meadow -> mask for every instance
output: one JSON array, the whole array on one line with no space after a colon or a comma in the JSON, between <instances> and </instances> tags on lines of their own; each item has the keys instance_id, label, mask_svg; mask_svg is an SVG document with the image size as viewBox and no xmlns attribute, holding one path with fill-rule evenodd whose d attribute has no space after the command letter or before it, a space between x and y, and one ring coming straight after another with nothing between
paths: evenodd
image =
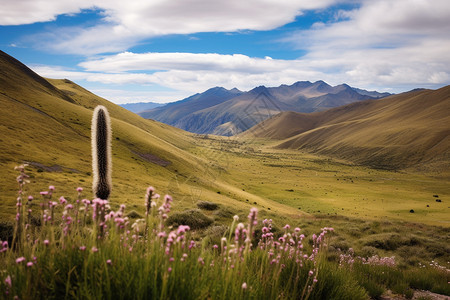
<instances>
[{"instance_id":1,"label":"meadow","mask_svg":"<svg viewBox=\"0 0 450 300\"><path fill-rule=\"evenodd\" d=\"M154 299L359 299L376 298L388 292L412 299L415 290L427 290L446 295L450 294L448 214L445 210L447 195L446 179L412 172L377 170L307 153L273 150L267 140L246 141L226 138L200 136L189 152L209 160L204 177L190 176L170 187L181 197L158 196L153 188L143 187L122 206L117 200L98 204L91 197L91 188L78 186L91 181L90 177L68 172L38 171L36 166L15 170L17 179L30 180L18 185L17 213L15 221L2 223L1 297L7 299L66 298L89 299ZM64 176L73 179L62 188ZM47 188L53 178L59 178L56 185ZM195 184L214 188L200 190ZM445 202L435 202L437 194ZM103 210L104 221L97 215ZM79 175L84 181L76 182Z\"/></svg>"}]
</instances>

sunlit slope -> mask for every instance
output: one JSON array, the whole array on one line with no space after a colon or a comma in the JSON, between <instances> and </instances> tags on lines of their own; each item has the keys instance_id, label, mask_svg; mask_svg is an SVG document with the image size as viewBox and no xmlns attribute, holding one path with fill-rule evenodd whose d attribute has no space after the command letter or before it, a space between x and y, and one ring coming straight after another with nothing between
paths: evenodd
<instances>
[{"instance_id":1,"label":"sunlit slope","mask_svg":"<svg viewBox=\"0 0 450 300\"><path fill-rule=\"evenodd\" d=\"M114 190L111 201L126 202L138 195L141 199L147 185L151 184L159 187L161 192L169 192L169 181L178 177L201 177L205 172L205 161L184 150L195 145L189 133L164 124L144 119L91 93L67 80L45 80L13 58L1 52L0 57L0 109L2 113L0 119L0 138L1 200L2 212L12 211L17 188L13 166L23 162L31 162L32 181L41 182L51 182L58 187L62 186L73 189L80 185L86 188L86 194L90 198L90 177L91 167L90 132L92 109L99 104L106 106L110 112L112 119L113 141L113 172ZM34 188L46 189L46 185Z\"/></svg>"},{"instance_id":2,"label":"sunlit slope","mask_svg":"<svg viewBox=\"0 0 450 300\"><path fill-rule=\"evenodd\" d=\"M177 201L176 209L191 208L200 200L212 201L233 208L233 212L248 211L247 198L259 203L265 203L264 195L252 195L237 189L220 178L225 166L222 157L222 152L215 152L214 146L202 145L189 133L158 122L144 119L108 101L97 96L68 80L44 79L13 58L0 51L0 109L2 113L0 117L0 220L9 219L13 216L17 194L16 172L13 167L24 162L30 162L29 172L31 183L27 188L29 193L39 199L39 191L46 190L49 184L56 185L56 196L64 196L73 199L76 195L75 188L81 186L85 188L83 196L91 199L91 162L90 133L92 110L98 104L106 106L112 118L113 142L112 148L113 158L113 191L110 199L112 204L127 203L132 209L142 212L145 190L148 185L154 185L161 194L171 193ZM291 208L278 203L272 203L272 212L282 214L287 213Z\"/></svg>"},{"instance_id":3,"label":"sunlit slope","mask_svg":"<svg viewBox=\"0 0 450 300\"><path fill-rule=\"evenodd\" d=\"M450 86L437 90L426 90L409 92L379 100L374 100L355 103L326 111L307 115L289 112L282 113L246 132L245 136L260 137L283 140L277 144L277 148L288 149L302 149L313 152L342 158L358 163L377 167L398 169L413 166L428 166L443 171L450 166Z\"/></svg>"}]
</instances>

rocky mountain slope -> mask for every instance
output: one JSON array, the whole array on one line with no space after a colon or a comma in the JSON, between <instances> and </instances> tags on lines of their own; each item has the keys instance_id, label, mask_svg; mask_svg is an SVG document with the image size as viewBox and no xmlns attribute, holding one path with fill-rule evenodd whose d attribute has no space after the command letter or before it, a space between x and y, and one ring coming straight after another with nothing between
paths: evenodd
<instances>
[{"instance_id":1,"label":"rocky mountain slope","mask_svg":"<svg viewBox=\"0 0 450 300\"><path fill-rule=\"evenodd\" d=\"M143 117L157 120L191 132L203 134L214 134L228 136L234 135L246 130L264 120L283 111L310 112L320 111L358 101L385 97L388 93L371 92L353 88L345 84L333 87L322 81L312 83L308 81L302 81L289 86L285 85L268 88L262 85L247 92L241 92L235 89L231 90L220 88L214 88L186 99L141 113Z\"/></svg>"}]
</instances>

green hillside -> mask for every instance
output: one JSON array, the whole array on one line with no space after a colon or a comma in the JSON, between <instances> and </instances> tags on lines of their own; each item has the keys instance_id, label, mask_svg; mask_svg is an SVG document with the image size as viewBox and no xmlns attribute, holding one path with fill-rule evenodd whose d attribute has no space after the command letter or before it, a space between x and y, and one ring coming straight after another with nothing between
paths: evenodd
<instances>
[{"instance_id":1,"label":"green hillside","mask_svg":"<svg viewBox=\"0 0 450 300\"><path fill-rule=\"evenodd\" d=\"M278 140L276 147L282 149L299 149L348 160L356 163L378 168L399 169L410 167L435 173L447 177L450 164L450 85L437 90L419 90L392 96L378 100L359 102L317 113L303 114L292 112L284 112L254 127L242 135Z\"/></svg>"},{"instance_id":2,"label":"green hillside","mask_svg":"<svg viewBox=\"0 0 450 300\"><path fill-rule=\"evenodd\" d=\"M179 188L172 190L176 183L190 177L201 177L205 172L206 162L185 151L196 144L191 135L183 131L161 123L144 119L114 104L91 93L68 80L45 80L13 58L2 52L0 52L0 107L2 114L0 121L0 147L1 191L0 202L2 214L11 214L14 210L14 203L17 187L14 166L23 162L30 162L32 182L52 184L69 190L58 191L70 196L77 186L84 186L87 197L91 197L90 187L91 183L90 125L93 107L100 104L108 108L112 118L113 140L113 173L114 191L111 198L112 202L130 202L143 197L143 193L148 185L157 185L160 191L178 194ZM34 190L30 191L34 195L47 187L31 185ZM202 185L199 179L197 184Z\"/></svg>"},{"instance_id":3,"label":"green hillside","mask_svg":"<svg viewBox=\"0 0 450 300\"><path fill-rule=\"evenodd\" d=\"M91 170L90 127L93 108L100 104L108 108L112 119L113 141L113 190L110 202L114 204L125 203L135 207L141 204L147 186L154 185L162 193L169 193L179 200L177 209L195 206L196 201L204 200L247 209L251 204L243 204L246 198L261 202L268 201L257 195L249 195L241 191L237 194L230 192L237 189L220 179L224 166L221 161L222 154L213 153L212 146L201 146L200 155L193 154L199 147L198 142L191 134L176 128L154 121L145 119L93 94L69 80L44 79L16 60L0 51L0 107L2 114L0 121L0 163L1 175L0 188L2 192L0 196L1 217L12 216L15 210L15 199L17 195L17 187L15 166L27 161L30 165L31 183L29 193L36 197L51 184L57 187L58 195L73 197L78 186L85 188L85 197L91 198ZM281 212L289 211L289 207L275 203L273 207ZM216 193L220 188L224 192L220 196Z\"/></svg>"}]
</instances>

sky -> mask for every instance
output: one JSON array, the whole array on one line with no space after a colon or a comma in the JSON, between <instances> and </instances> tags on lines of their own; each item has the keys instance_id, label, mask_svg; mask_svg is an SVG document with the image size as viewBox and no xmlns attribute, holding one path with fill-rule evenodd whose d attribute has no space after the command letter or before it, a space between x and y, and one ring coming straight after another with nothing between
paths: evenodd
<instances>
[{"instance_id":1,"label":"sky","mask_svg":"<svg viewBox=\"0 0 450 300\"><path fill-rule=\"evenodd\" d=\"M137 102L173 102L216 86L245 91L261 85L271 87L303 81L323 80L333 86L344 83L363 89L397 93L417 88L438 88L450 84L450 0L444 0L76 0L0 0L0 49L24 63L40 75L49 78L67 78L100 96L118 104Z\"/></svg>"}]
</instances>

